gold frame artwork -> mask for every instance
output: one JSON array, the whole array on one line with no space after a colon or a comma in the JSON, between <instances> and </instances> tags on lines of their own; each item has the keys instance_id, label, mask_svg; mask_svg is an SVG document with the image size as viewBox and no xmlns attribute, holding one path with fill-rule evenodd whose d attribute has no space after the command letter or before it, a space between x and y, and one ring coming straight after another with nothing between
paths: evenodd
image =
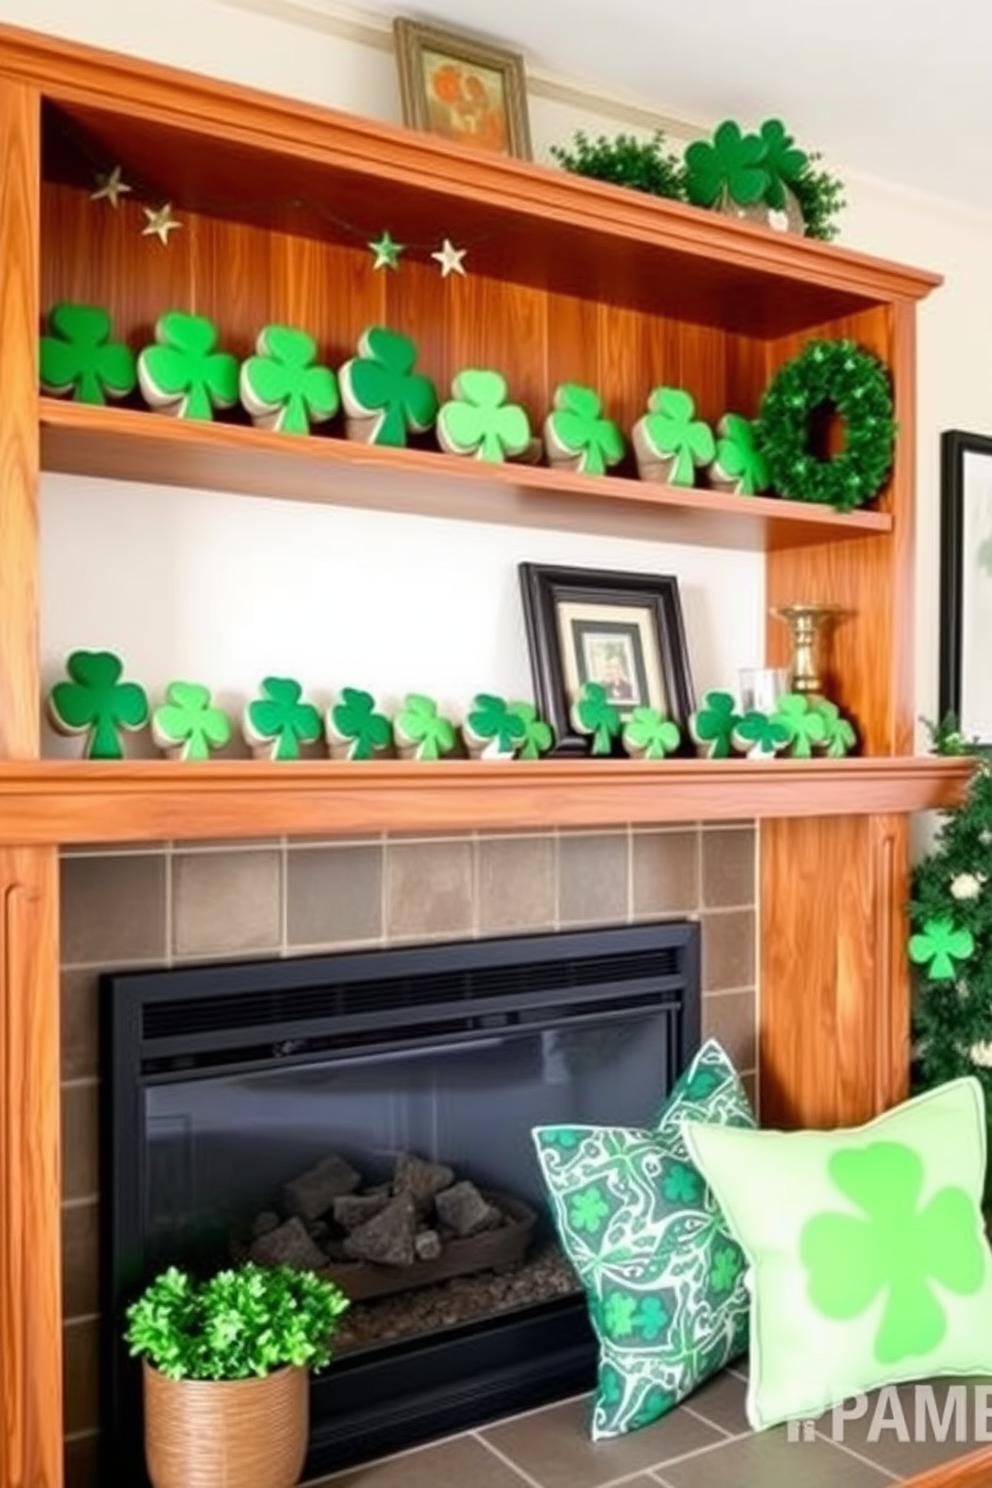
<instances>
[{"instance_id":1,"label":"gold frame artwork","mask_svg":"<svg viewBox=\"0 0 992 1488\"><path fill-rule=\"evenodd\" d=\"M486 151L529 160L532 156L524 65L522 55L455 32L403 18L393 21L404 121L408 126Z\"/></svg>"}]
</instances>

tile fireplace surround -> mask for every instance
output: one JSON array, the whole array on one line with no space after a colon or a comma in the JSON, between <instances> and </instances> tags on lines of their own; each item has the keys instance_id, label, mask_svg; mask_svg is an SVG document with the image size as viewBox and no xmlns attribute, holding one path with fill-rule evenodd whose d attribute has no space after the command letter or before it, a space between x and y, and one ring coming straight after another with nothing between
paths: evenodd
<instances>
[{"instance_id":1,"label":"tile fireplace surround","mask_svg":"<svg viewBox=\"0 0 992 1488\"><path fill-rule=\"evenodd\" d=\"M67 852L62 859L63 1213L67 1488L95 1488L98 1209L96 983L100 970L258 956L311 954L330 950L623 923L669 916L699 917L702 927L703 1033L718 1036L743 1071L755 1066L755 833L749 825L707 826L701 829L408 839L367 839L353 843L304 841L206 845L178 850L161 844L115 852L101 850Z\"/></svg>"}]
</instances>

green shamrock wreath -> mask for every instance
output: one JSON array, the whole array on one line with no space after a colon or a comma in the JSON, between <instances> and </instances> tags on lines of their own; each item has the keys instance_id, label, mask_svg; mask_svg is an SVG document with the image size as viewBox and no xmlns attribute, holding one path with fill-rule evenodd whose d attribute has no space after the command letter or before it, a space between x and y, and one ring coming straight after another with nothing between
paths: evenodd
<instances>
[{"instance_id":1,"label":"green shamrock wreath","mask_svg":"<svg viewBox=\"0 0 992 1488\"><path fill-rule=\"evenodd\" d=\"M773 489L782 496L830 506L845 512L865 504L878 495L889 475L893 461L896 430L889 373L876 356L847 339L813 340L779 370L763 396L758 421L758 444L765 457ZM823 407L836 409L846 425L843 451L823 459L811 447L811 417Z\"/></svg>"}]
</instances>

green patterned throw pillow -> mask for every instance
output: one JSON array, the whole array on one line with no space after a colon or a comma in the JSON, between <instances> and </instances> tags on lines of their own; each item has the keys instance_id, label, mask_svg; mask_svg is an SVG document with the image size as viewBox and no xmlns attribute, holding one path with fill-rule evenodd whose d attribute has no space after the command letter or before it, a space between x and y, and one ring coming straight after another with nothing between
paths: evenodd
<instances>
[{"instance_id":1,"label":"green patterned throw pillow","mask_svg":"<svg viewBox=\"0 0 992 1488\"><path fill-rule=\"evenodd\" d=\"M686 1118L752 1128L754 1119L739 1076L719 1044L712 1039L703 1046L678 1081L651 1130L581 1125L535 1128L533 1135L561 1244L585 1288L591 1320L600 1344L598 1382L592 1421L593 1440L612 1438L656 1420L746 1348L748 1308L743 1256L687 1152L681 1128Z\"/></svg>"},{"instance_id":2,"label":"green patterned throw pillow","mask_svg":"<svg viewBox=\"0 0 992 1488\"><path fill-rule=\"evenodd\" d=\"M986 1120L981 1085L968 1076L917 1097L860 1127L824 1132L741 1132L686 1122L687 1147L714 1190L751 1267L751 1356L747 1405L749 1424L760 1430L786 1420L816 1416L850 1397L922 1378L992 1374L992 1258L980 1213L986 1162Z\"/></svg>"}]
</instances>

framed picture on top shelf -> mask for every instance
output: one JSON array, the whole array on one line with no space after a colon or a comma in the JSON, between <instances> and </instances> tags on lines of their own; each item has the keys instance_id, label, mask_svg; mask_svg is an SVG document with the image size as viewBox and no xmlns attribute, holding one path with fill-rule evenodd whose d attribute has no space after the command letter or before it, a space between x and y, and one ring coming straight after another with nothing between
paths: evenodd
<instances>
[{"instance_id":1,"label":"framed picture on top shelf","mask_svg":"<svg viewBox=\"0 0 992 1488\"><path fill-rule=\"evenodd\" d=\"M585 682L600 682L625 720L638 705L656 708L677 723L686 741L694 696L678 583L674 576L582 569L525 563L518 566L535 695L542 715L554 726L557 740L553 753L558 756L588 754L588 738L574 730L570 716L572 704Z\"/></svg>"},{"instance_id":2,"label":"framed picture on top shelf","mask_svg":"<svg viewBox=\"0 0 992 1488\"><path fill-rule=\"evenodd\" d=\"M531 159L531 148L524 65L521 55L462 34L404 18L396 18L393 26L405 124L450 140L500 154Z\"/></svg>"},{"instance_id":3,"label":"framed picture on top shelf","mask_svg":"<svg viewBox=\"0 0 992 1488\"><path fill-rule=\"evenodd\" d=\"M939 668L939 718L953 714L964 737L992 746L992 671L988 663L988 639L992 631L992 436L950 429L941 435L940 639Z\"/></svg>"}]
</instances>

